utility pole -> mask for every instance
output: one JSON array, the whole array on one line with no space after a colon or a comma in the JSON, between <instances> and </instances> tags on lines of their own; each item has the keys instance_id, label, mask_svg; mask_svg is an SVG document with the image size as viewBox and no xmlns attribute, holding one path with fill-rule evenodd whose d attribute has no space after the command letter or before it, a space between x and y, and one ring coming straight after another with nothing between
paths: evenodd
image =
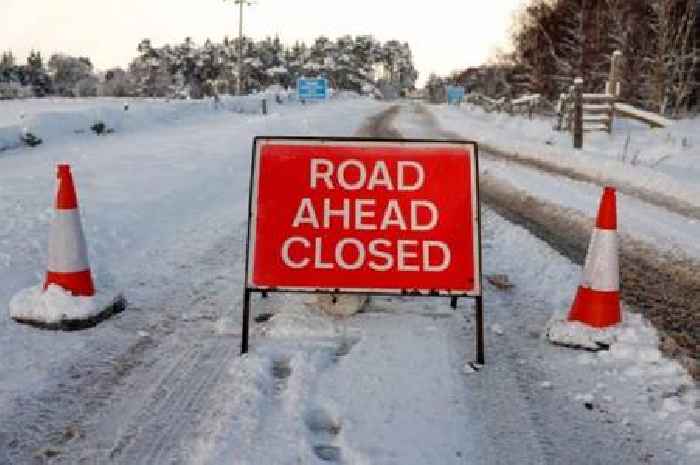
<instances>
[{"instance_id":1,"label":"utility pole","mask_svg":"<svg viewBox=\"0 0 700 465\"><path fill-rule=\"evenodd\" d=\"M573 130L574 148L579 149L583 147L583 87L584 81L582 77L577 77L574 81L574 125Z\"/></svg>"},{"instance_id":2,"label":"utility pole","mask_svg":"<svg viewBox=\"0 0 700 465\"><path fill-rule=\"evenodd\" d=\"M236 95L240 96L242 90L241 86L242 72L243 50L243 16L244 6L252 6L254 3L247 0L234 0L234 4L240 6L239 15L239 36L238 51L237 78Z\"/></svg>"}]
</instances>

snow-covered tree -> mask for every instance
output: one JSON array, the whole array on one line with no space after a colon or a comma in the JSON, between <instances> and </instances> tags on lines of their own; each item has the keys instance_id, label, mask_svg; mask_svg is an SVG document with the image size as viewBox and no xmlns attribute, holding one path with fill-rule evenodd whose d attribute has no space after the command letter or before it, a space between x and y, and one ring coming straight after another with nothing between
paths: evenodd
<instances>
[{"instance_id":1,"label":"snow-covered tree","mask_svg":"<svg viewBox=\"0 0 700 465\"><path fill-rule=\"evenodd\" d=\"M54 89L57 95L72 97L79 96L80 91L91 92L88 82L94 82L93 66L89 58L83 57L77 57L61 54L53 54L48 63L48 67L52 77ZM77 87L79 83L81 84L79 88Z\"/></svg>"},{"instance_id":2,"label":"snow-covered tree","mask_svg":"<svg viewBox=\"0 0 700 465\"><path fill-rule=\"evenodd\" d=\"M653 41L648 39L653 36L647 16L647 8L648 0L606 0L608 12L608 40L611 51L620 50L624 56L620 70L623 83L621 87L621 95L622 99L638 106L648 106L648 100L645 87L649 58L654 50Z\"/></svg>"},{"instance_id":3,"label":"snow-covered tree","mask_svg":"<svg viewBox=\"0 0 700 465\"><path fill-rule=\"evenodd\" d=\"M656 45L650 60L650 94L653 106L660 114L669 113L676 115L686 111L693 88L698 59L698 45L695 27L698 3L694 0L657 0L651 2L652 19L651 28L656 39Z\"/></svg>"},{"instance_id":4,"label":"snow-covered tree","mask_svg":"<svg viewBox=\"0 0 700 465\"><path fill-rule=\"evenodd\" d=\"M98 95L108 97L128 97L138 95L138 89L130 74L120 68L112 68L104 73L103 78L98 87Z\"/></svg>"},{"instance_id":5,"label":"snow-covered tree","mask_svg":"<svg viewBox=\"0 0 700 465\"><path fill-rule=\"evenodd\" d=\"M602 92L609 70L611 55L616 50L622 51L624 59L622 65L622 98L632 103L663 112L677 114L698 100L698 81L697 51L700 28L697 12L698 0L530 0L519 15L514 30L514 61L526 70L530 78L529 90L543 94L553 99L571 83L574 77L583 76L587 91Z\"/></svg>"},{"instance_id":6,"label":"snow-covered tree","mask_svg":"<svg viewBox=\"0 0 700 465\"><path fill-rule=\"evenodd\" d=\"M293 86L300 76L321 76L329 79L333 87L358 91L375 89L377 84L373 75L374 64L381 63L392 70L391 77L392 83L396 89L413 89L417 77L409 45L395 41L390 41L383 45L370 36L353 37L346 35L334 40L323 36L316 39L311 46L298 42L290 47L285 47L277 36L256 42L249 38L231 40L226 37L220 44L207 40L201 47L188 38L180 45L166 45L156 49L147 38L138 47L139 55L131 64L129 72L133 80L138 84L140 95L157 96L171 94L182 94L195 98L213 94L233 91L240 77L244 93L263 89L274 84L286 87ZM239 58L239 44L243 54ZM241 62L241 76L237 75Z\"/></svg>"},{"instance_id":7,"label":"snow-covered tree","mask_svg":"<svg viewBox=\"0 0 700 465\"><path fill-rule=\"evenodd\" d=\"M434 103L440 103L445 102L447 98L446 91L446 86L447 82L442 78L434 74L431 74L425 86L428 93L429 100Z\"/></svg>"}]
</instances>

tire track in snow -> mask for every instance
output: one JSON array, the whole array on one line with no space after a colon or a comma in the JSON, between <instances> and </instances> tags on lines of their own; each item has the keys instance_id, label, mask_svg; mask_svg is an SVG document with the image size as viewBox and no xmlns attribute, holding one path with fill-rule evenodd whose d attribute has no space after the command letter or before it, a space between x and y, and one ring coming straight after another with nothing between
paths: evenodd
<instances>
[{"instance_id":1,"label":"tire track in snow","mask_svg":"<svg viewBox=\"0 0 700 465\"><path fill-rule=\"evenodd\" d=\"M401 105L392 105L387 109L372 117L368 120L367 124L358 131L357 136L364 137L387 138L401 138L402 136L400 132L393 127L392 122L394 120L401 110Z\"/></svg>"},{"instance_id":2,"label":"tire track in snow","mask_svg":"<svg viewBox=\"0 0 700 465\"><path fill-rule=\"evenodd\" d=\"M167 369L159 368L157 364L134 376L134 383L126 388L126 395L145 391L144 395L137 396L137 402L125 401L130 412L121 420L129 426L118 433L107 455L118 463L158 465L164 463L188 463L188 441L206 419L205 412L217 386L232 360L238 359L239 341L238 333L221 335L215 320L225 318L221 313L230 311L230 300L236 302L241 298L238 289L231 295L216 296L216 286L220 285L216 279L208 279L201 284L206 287L202 291L215 295L215 303L202 302L203 309L198 318L187 315L184 321L195 327L186 327L181 334L169 324L168 333L169 337L158 350L149 355L152 360L177 358ZM222 240L199 260L198 270L203 274L211 273L215 276L234 274L242 274L246 223L238 223L232 257L223 252L231 249L231 236ZM190 297L195 308L201 301L201 291ZM211 307L217 307L220 313L213 318L207 310ZM152 373L164 373L159 379L153 380ZM149 390L143 388L155 383L158 388ZM113 413L118 413L118 409L112 409ZM104 434L98 434L99 440Z\"/></svg>"},{"instance_id":3,"label":"tire track in snow","mask_svg":"<svg viewBox=\"0 0 700 465\"><path fill-rule=\"evenodd\" d=\"M213 386L217 385L225 370L226 362L237 356L238 348L234 341L217 338L205 341L202 346L182 353L174 367L156 388L156 392L168 392L164 397L156 395L148 398L137 416L132 418L127 433L123 435L109 454L109 458L118 463L128 465L140 463L147 464L176 463L186 463L186 458L181 457L181 446L187 431L196 428L194 417L203 411L207 406L207 397Z\"/></svg>"}]
</instances>

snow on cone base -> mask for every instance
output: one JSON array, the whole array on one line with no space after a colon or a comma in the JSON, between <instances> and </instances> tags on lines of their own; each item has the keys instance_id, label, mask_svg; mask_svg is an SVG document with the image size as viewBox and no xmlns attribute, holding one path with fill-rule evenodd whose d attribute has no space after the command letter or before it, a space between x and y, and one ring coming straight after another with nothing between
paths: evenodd
<instances>
[{"instance_id":1,"label":"snow on cone base","mask_svg":"<svg viewBox=\"0 0 700 465\"><path fill-rule=\"evenodd\" d=\"M10 301L9 307L10 315L16 321L48 329L59 329L68 330L92 327L107 318L126 309L126 300L120 292L103 292L90 296L75 296L58 285L49 285L45 291L41 284L23 290L17 293Z\"/></svg>"},{"instance_id":2,"label":"snow on cone base","mask_svg":"<svg viewBox=\"0 0 700 465\"><path fill-rule=\"evenodd\" d=\"M548 322L546 330L546 336L549 341L554 344L566 347L596 351L609 349L612 344L616 341L618 331L617 327L607 328L604 329L592 327L582 322L553 319Z\"/></svg>"}]
</instances>

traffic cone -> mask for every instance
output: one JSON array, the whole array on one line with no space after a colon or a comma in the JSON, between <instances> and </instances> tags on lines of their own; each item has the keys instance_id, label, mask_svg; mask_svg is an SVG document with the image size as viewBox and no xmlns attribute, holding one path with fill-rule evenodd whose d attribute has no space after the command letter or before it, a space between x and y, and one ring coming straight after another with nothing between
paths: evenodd
<instances>
[{"instance_id":1,"label":"traffic cone","mask_svg":"<svg viewBox=\"0 0 700 465\"><path fill-rule=\"evenodd\" d=\"M91 273L88 261L86 241L83 233L78 206L78 200L69 164L58 164L57 169L57 178L58 182L55 207L56 213L51 225L49 238L48 257L48 269L44 286L44 291L52 284L57 285L70 292L75 296L93 296L95 292Z\"/></svg>"},{"instance_id":2,"label":"traffic cone","mask_svg":"<svg viewBox=\"0 0 700 465\"><path fill-rule=\"evenodd\" d=\"M578 321L595 328L604 328L615 325L621 322L621 312L619 290L619 268L616 201L615 189L611 187L605 187L601 201L594 230L589 244L584 268L582 281L568 316L568 321Z\"/></svg>"}]
</instances>

